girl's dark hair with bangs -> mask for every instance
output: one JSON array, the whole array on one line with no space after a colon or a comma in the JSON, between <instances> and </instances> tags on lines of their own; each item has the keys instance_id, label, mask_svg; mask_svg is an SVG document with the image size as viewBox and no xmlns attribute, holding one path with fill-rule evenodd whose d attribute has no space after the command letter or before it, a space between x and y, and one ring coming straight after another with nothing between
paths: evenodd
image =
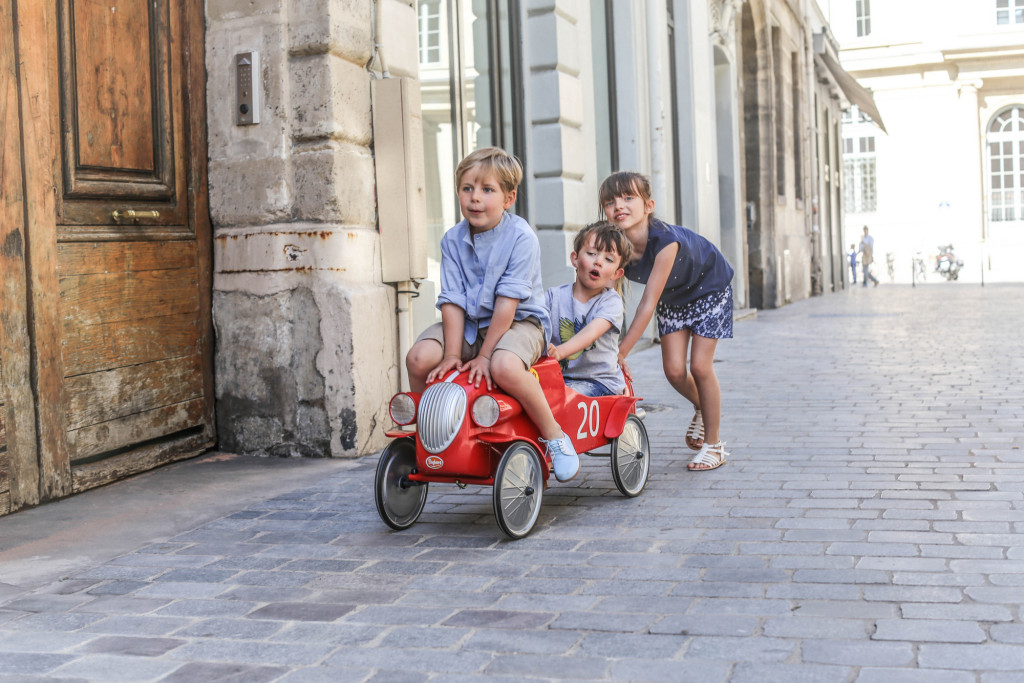
<instances>
[{"instance_id":1,"label":"girl's dark hair with bangs","mask_svg":"<svg viewBox=\"0 0 1024 683\"><path fill-rule=\"evenodd\" d=\"M632 255L632 244L621 229L606 220L601 220L586 226L577 233L574 239L574 251L578 254L586 245L589 239L593 236L595 246L599 249L605 251L614 251L620 255L619 267L625 267ZM620 296L624 296L623 277L615 281L615 287Z\"/></svg>"},{"instance_id":2,"label":"girl's dark hair with bangs","mask_svg":"<svg viewBox=\"0 0 1024 683\"><path fill-rule=\"evenodd\" d=\"M610 174L602 183L599 190L599 209L603 215L604 205L618 197L629 195L637 196L645 203L652 199L650 182L647 177L639 173L631 171L620 171Z\"/></svg>"}]
</instances>

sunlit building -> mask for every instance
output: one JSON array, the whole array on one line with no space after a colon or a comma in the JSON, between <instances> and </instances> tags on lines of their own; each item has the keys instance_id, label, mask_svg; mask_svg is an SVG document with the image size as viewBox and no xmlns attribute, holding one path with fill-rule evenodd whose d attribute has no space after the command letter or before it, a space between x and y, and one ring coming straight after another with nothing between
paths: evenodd
<instances>
[{"instance_id":1,"label":"sunlit building","mask_svg":"<svg viewBox=\"0 0 1024 683\"><path fill-rule=\"evenodd\" d=\"M934 267L939 245L952 244L965 263L959 280L1021 280L1024 276L1021 260L1024 255L1024 0L988 0L981 2L907 0L901 3L864 0L824 0L822 4L841 49L842 66L872 91L888 133L882 132L863 111L848 110L843 123L845 243L857 242L866 224L875 238L876 269L886 280L885 254L892 254L894 280L911 281L913 258L924 258L926 278L937 279Z\"/></svg>"}]
</instances>

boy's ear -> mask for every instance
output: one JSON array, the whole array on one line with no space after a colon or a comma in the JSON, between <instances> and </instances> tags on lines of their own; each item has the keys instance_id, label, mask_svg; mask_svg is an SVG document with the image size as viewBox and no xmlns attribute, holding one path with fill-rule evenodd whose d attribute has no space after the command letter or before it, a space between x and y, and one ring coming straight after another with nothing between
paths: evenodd
<instances>
[{"instance_id":1,"label":"boy's ear","mask_svg":"<svg viewBox=\"0 0 1024 683\"><path fill-rule=\"evenodd\" d=\"M506 195L504 203L504 209L506 210L510 208L514 203L517 195L517 191L518 190L514 189L509 192Z\"/></svg>"},{"instance_id":2,"label":"boy's ear","mask_svg":"<svg viewBox=\"0 0 1024 683\"><path fill-rule=\"evenodd\" d=\"M611 277L609 281L614 281L618 279L624 275L624 267L619 267Z\"/></svg>"},{"instance_id":3,"label":"boy's ear","mask_svg":"<svg viewBox=\"0 0 1024 683\"><path fill-rule=\"evenodd\" d=\"M572 251L570 254L570 264L574 269L578 267L578 256L576 251Z\"/></svg>"}]
</instances>

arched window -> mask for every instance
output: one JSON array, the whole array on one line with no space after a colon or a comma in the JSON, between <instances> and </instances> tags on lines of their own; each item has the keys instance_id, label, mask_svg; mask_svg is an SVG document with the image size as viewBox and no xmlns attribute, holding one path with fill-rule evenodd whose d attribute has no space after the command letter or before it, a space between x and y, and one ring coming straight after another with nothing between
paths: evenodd
<instances>
[{"instance_id":1,"label":"arched window","mask_svg":"<svg viewBox=\"0 0 1024 683\"><path fill-rule=\"evenodd\" d=\"M986 142L989 170L989 209L990 220L995 222L1019 221L1024 220L1024 107L1015 106L1001 112L991 120L987 130Z\"/></svg>"}]
</instances>

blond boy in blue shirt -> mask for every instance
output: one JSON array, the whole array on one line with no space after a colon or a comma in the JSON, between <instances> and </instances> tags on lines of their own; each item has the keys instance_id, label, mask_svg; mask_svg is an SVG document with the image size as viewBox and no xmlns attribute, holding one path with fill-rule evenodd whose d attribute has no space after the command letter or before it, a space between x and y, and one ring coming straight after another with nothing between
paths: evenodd
<instances>
[{"instance_id":1,"label":"blond boy in blue shirt","mask_svg":"<svg viewBox=\"0 0 1024 683\"><path fill-rule=\"evenodd\" d=\"M454 371L466 371L471 384L485 381L489 390L496 385L519 402L537 427L550 455L556 479L567 482L579 473L579 458L572 443L556 421L541 388L528 369L542 356L550 327L540 275L539 241L531 227L521 218L506 212L514 203L523 171L517 159L500 148L480 148L463 159L456 170L457 194L464 219L445 234L441 241L441 292L437 302L443 320L422 333L405 358L412 391L422 392L427 384Z\"/></svg>"}]
</instances>

